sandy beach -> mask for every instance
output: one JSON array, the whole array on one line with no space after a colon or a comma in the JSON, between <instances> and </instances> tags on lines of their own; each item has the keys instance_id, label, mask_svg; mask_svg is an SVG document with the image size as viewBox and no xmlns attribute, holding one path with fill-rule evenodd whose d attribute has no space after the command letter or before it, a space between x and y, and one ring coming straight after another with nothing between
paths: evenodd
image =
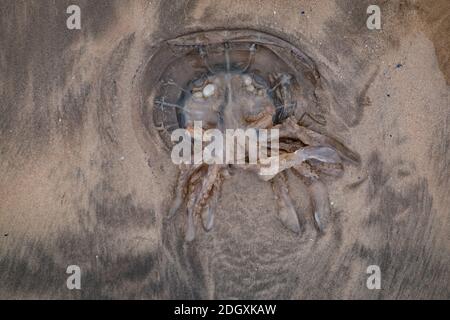
<instances>
[{"instance_id":1,"label":"sandy beach","mask_svg":"<svg viewBox=\"0 0 450 320\"><path fill-rule=\"evenodd\" d=\"M450 299L450 89L450 4L448 0L424 1L359 1L339 0L315 1L232 1L198 0L176 1L0 1L0 299L423 299ZM309 222L300 236L288 231L277 218L276 205L270 184L248 171L235 174L224 182L212 231L198 233L194 242L184 242L185 215L179 214L172 220L165 219L172 200L178 171L164 142L139 109L149 59L163 42L188 33L219 29L258 30L287 40L312 58L330 95L319 102L328 120L326 129L361 156L360 166L346 166L342 177L327 182L332 212L330 228L321 236ZM305 186L299 180L289 179L290 193L304 221L311 222L311 206ZM380 6L382 30L368 30L366 8L372 3ZM78 265L82 271L82 290L67 290L68 265ZM66 9L71 3L81 7L81 30L68 30ZM379 265L381 272L381 290L369 290L366 285L369 265Z\"/></svg>"}]
</instances>

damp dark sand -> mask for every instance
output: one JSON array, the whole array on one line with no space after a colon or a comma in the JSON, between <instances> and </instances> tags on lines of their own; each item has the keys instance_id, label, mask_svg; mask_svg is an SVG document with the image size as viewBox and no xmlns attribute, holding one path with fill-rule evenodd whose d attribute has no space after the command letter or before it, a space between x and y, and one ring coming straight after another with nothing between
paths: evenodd
<instances>
[{"instance_id":1,"label":"damp dark sand","mask_svg":"<svg viewBox=\"0 0 450 320\"><path fill-rule=\"evenodd\" d=\"M189 298L342 299L449 298L449 215L450 161L449 58L449 1L396 1L382 2L382 31L370 31L365 27L367 1L202 1L75 1L82 9L82 31L70 31L65 28L66 7L74 2L17 1L1 3L0 38L0 271L0 298ZM309 54L327 80L333 96L321 102L329 120L327 129L362 156L360 167L347 167L343 177L328 184L333 214L332 226L324 236L319 236L310 223L301 237L287 231L277 219L271 186L250 173L237 174L225 182L213 231L199 234L192 244L183 243L184 215L169 222L163 220L170 205L177 170L159 136L145 133L136 111L135 80L157 43L193 31L227 27L255 29L283 37ZM292 194L304 220L312 219L306 189L297 179L290 179ZM78 264L83 270L82 291L70 291L65 287L67 265ZM382 271L382 290L368 290L365 285L368 265L379 265Z\"/></svg>"}]
</instances>

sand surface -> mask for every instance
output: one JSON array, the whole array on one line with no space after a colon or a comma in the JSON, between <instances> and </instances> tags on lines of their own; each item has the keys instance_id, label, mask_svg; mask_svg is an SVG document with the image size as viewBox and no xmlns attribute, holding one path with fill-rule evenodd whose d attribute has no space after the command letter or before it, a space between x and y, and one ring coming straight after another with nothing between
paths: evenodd
<instances>
[{"instance_id":1,"label":"sand surface","mask_svg":"<svg viewBox=\"0 0 450 320\"><path fill-rule=\"evenodd\" d=\"M0 298L30 298L99 299L122 298L155 299L221 299L238 298L261 299L345 299L450 298L450 116L449 93L450 6L448 0L426 1L352 1L348 0L306 1L10 1L0 0ZM213 230L208 233L200 232L193 244L183 242L184 215L168 222L164 219L171 202L177 171L158 135L145 133L136 108L139 100L136 89L144 65L161 41L194 31L228 27L260 30L287 39L314 59L334 99L322 102L329 121L329 130L362 156L360 167L347 166L343 178L328 183L333 214L331 229L320 237L309 222L302 237L287 231L277 218L271 186L250 173L237 174L225 182ZM304 186L296 179L289 179L293 197L304 219L311 222L310 207ZM366 29L366 7L376 2L382 9L382 31ZM66 267L73 264L82 268L82 291L66 289ZM76 31L66 29L67 5L78 4L82 11L82 30ZM367 266L379 265L382 273L382 290L367 290Z\"/></svg>"}]
</instances>

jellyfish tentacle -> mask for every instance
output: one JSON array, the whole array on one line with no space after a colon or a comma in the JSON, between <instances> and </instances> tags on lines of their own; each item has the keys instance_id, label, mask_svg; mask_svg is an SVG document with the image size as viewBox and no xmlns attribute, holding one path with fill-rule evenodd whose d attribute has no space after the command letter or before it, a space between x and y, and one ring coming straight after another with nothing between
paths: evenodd
<instances>
[{"instance_id":1,"label":"jellyfish tentacle","mask_svg":"<svg viewBox=\"0 0 450 320\"><path fill-rule=\"evenodd\" d=\"M187 195L190 183L192 183L192 178L195 173L199 171L202 166L202 164L193 165L189 165L181 164L175 190L175 197L172 202L172 204L169 210L168 218L173 217L177 212L183 203Z\"/></svg>"},{"instance_id":2,"label":"jellyfish tentacle","mask_svg":"<svg viewBox=\"0 0 450 320\"><path fill-rule=\"evenodd\" d=\"M223 169L221 165L209 165L207 172L205 176L202 181L200 190L199 190L197 198L193 205L194 205L194 215L200 215L203 209L207 204L209 199L212 194L215 184L220 184L222 179L221 176L221 170Z\"/></svg>"},{"instance_id":3,"label":"jellyfish tentacle","mask_svg":"<svg viewBox=\"0 0 450 320\"><path fill-rule=\"evenodd\" d=\"M331 211L328 193L326 185L318 178L306 178L306 176L303 180L307 186L311 201L313 212L314 221L317 228L320 232L324 232L328 225L330 221L331 217Z\"/></svg>"},{"instance_id":4,"label":"jellyfish tentacle","mask_svg":"<svg viewBox=\"0 0 450 320\"><path fill-rule=\"evenodd\" d=\"M284 226L295 233L299 234L301 231L300 225L295 206L290 196L285 174L281 173L273 178L272 183L272 187L277 201L278 211L278 215L280 219Z\"/></svg>"},{"instance_id":5,"label":"jellyfish tentacle","mask_svg":"<svg viewBox=\"0 0 450 320\"><path fill-rule=\"evenodd\" d=\"M297 124L296 120L292 116L280 124L273 127L279 129L279 134L280 138L295 138L301 141L305 144L311 146L316 146L329 147L334 149L345 159L355 164L360 164L360 156L345 146L344 144L337 140L307 128Z\"/></svg>"},{"instance_id":6,"label":"jellyfish tentacle","mask_svg":"<svg viewBox=\"0 0 450 320\"><path fill-rule=\"evenodd\" d=\"M292 167L292 172L304 182L308 190L311 202L315 224L318 230L322 232L325 230L329 222L331 215L331 211L328 193L326 185L322 181L316 171L317 167L307 162L304 162L300 164Z\"/></svg>"},{"instance_id":7,"label":"jellyfish tentacle","mask_svg":"<svg viewBox=\"0 0 450 320\"><path fill-rule=\"evenodd\" d=\"M199 183L198 183L194 185L190 191L187 203L187 217L185 235L185 239L188 243L189 242L193 241L195 238L195 228L194 213L194 209L193 207L196 200L196 195L200 185Z\"/></svg>"}]
</instances>

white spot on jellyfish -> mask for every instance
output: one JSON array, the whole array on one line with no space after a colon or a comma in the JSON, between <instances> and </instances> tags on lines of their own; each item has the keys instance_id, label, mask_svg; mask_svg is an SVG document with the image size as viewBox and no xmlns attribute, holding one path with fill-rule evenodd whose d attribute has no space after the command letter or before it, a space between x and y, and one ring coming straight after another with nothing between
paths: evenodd
<instances>
[{"instance_id":1,"label":"white spot on jellyfish","mask_svg":"<svg viewBox=\"0 0 450 320\"><path fill-rule=\"evenodd\" d=\"M211 84L206 85L203 89L203 96L205 97L209 97L213 95L215 91L215 85Z\"/></svg>"},{"instance_id":2,"label":"white spot on jellyfish","mask_svg":"<svg viewBox=\"0 0 450 320\"><path fill-rule=\"evenodd\" d=\"M243 75L243 81L246 86L248 86L252 84L252 80L250 76L248 75Z\"/></svg>"}]
</instances>

